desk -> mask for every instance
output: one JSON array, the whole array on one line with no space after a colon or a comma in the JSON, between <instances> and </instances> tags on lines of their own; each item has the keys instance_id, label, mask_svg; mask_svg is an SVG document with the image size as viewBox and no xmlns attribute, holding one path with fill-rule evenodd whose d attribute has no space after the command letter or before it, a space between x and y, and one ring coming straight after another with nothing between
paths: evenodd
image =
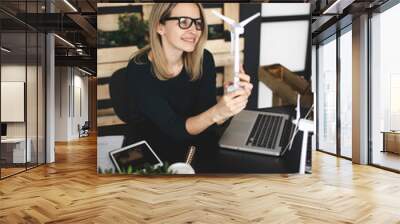
<instances>
[{"instance_id":1,"label":"desk","mask_svg":"<svg viewBox=\"0 0 400 224\"><path fill-rule=\"evenodd\" d=\"M239 151L230 150L216 146L213 142L209 143L210 147L206 147L204 151L200 146L195 155L192 165L197 174L228 174L251 173L258 173L262 174L275 173L298 173L299 169L302 141L302 132L299 131L293 143L291 150L286 152L282 157L277 157ZM123 136L102 136L98 141L98 165L102 170L115 169L108 155L109 151L113 150L120 147L123 140ZM261 109L259 111L265 111L282 113L290 115L292 120L295 115L295 111L293 106L284 106L282 107L277 107ZM306 166L306 172L311 174L311 143L310 134L308 142L308 146ZM302 118L307 111L301 110Z\"/></svg>"},{"instance_id":2,"label":"desk","mask_svg":"<svg viewBox=\"0 0 400 224\"><path fill-rule=\"evenodd\" d=\"M390 152L400 154L400 131L383 131L381 132L383 135L383 151L381 152Z\"/></svg>"},{"instance_id":3,"label":"desk","mask_svg":"<svg viewBox=\"0 0 400 224\"><path fill-rule=\"evenodd\" d=\"M29 138L28 137L26 142L24 138L7 138L1 140L1 145L2 155L3 159L5 159L6 163L25 163L25 159L27 158L27 162L31 162L31 139ZM25 143L27 142L28 143L25 152ZM12 153L12 158L11 156Z\"/></svg>"},{"instance_id":4,"label":"desk","mask_svg":"<svg viewBox=\"0 0 400 224\"><path fill-rule=\"evenodd\" d=\"M195 159L193 166L197 173L273 173L299 173L299 167L302 142L302 132L299 131L293 143L292 149L288 151L281 157L277 157L251 153L231 150L219 147L216 151L215 155L200 155L200 158ZM291 115L291 120L295 114L294 106L282 106L284 107L279 107L260 109L260 111L278 112ZM310 135L309 137L307 155L307 165L306 172L311 174L311 142ZM307 111L302 111L302 116L304 116ZM210 158L216 158L211 161Z\"/></svg>"}]
</instances>

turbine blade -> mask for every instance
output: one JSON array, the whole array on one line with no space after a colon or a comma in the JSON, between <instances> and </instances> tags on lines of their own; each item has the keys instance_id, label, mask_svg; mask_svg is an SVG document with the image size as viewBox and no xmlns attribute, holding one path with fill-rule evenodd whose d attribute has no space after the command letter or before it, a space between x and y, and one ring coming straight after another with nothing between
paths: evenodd
<instances>
[{"instance_id":1,"label":"turbine blade","mask_svg":"<svg viewBox=\"0 0 400 224\"><path fill-rule=\"evenodd\" d=\"M293 134L290 140L288 145L289 149L290 150L291 150L293 143L298 131L299 130L297 124L296 127L294 129Z\"/></svg>"},{"instance_id":2,"label":"turbine blade","mask_svg":"<svg viewBox=\"0 0 400 224\"><path fill-rule=\"evenodd\" d=\"M236 22L230 18L227 17L219 13L214 10L213 11L212 10L213 14L223 20L230 25L233 26L237 23Z\"/></svg>"},{"instance_id":3,"label":"turbine blade","mask_svg":"<svg viewBox=\"0 0 400 224\"><path fill-rule=\"evenodd\" d=\"M260 13L258 13L246 19L239 23L239 25L243 27L253 20L259 16L260 16Z\"/></svg>"},{"instance_id":4,"label":"turbine blade","mask_svg":"<svg viewBox=\"0 0 400 224\"><path fill-rule=\"evenodd\" d=\"M296 138L297 133L299 130L300 113L300 94L298 94L297 97L296 113L296 117L295 120L293 120L294 125L295 123L293 135L289 141L288 145L289 149L290 150L293 144L294 140L295 136Z\"/></svg>"}]
</instances>

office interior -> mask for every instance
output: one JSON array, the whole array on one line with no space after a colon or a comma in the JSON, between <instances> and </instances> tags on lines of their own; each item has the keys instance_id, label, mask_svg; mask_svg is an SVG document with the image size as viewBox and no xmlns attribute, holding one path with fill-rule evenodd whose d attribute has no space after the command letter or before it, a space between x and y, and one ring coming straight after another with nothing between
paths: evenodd
<instances>
[{"instance_id":1,"label":"office interior","mask_svg":"<svg viewBox=\"0 0 400 224\"><path fill-rule=\"evenodd\" d=\"M238 218L241 214L224 203L224 209L219 210L219 202L231 192L239 191L239 187L231 189L231 185L248 182L248 186L243 187L246 197L233 193L241 202L232 203L232 207L246 206L247 212L251 205L257 204L251 214L266 212L259 203L252 204L252 192L256 187L261 193L275 187L283 190L276 190L270 194L285 193L289 195L271 197L264 203L284 210L268 209L271 222L287 214L293 222L308 220L320 222L377 223L396 223L400 218L397 213L400 205L395 199L398 194L400 166L400 104L396 97L400 92L400 74L396 54L400 49L400 32L397 26L400 13L400 2L395 0L320 0L298 1L310 3L312 14L310 31L312 39L312 70L310 79L313 91L315 133L312 138L313 159L313 174L309 176L284 176L250 177L236 176L230 179L205 177L189 183L185 179L165 179L161 178L140 179L104 177L100 180L95 173L96 162L82 165L65 163L64 158L72 157L75 147L85 152L90 151L85 157L95 160L95 149L84 150L87 138L80 138L69 148L65 144L55 145L57 113L65 117L80 113L82 107L71 103L71 92L75 92L72 83L86 83L74 78L74 74L86 73L79 79L88 79L87 117L80 121L89 120L91 131L96 134L96 109L97 73L95 64L90 70L95 53L88 57L76 56L79 47L75 48L53 35L55 33L75 46L77 35L68 35L66 28L86 36L89 29L97 27L91 18L97 11L96 2L91 0L85 1L64 0L56 1L34 1L37 5L33 18L39 18L42 2L47 10L80 15L89 22L75 25L84 19L66 19L62 22L54 18L50 19L56 27L42 30L34 24L24 24L27 6L33 1L4 1L0 3L1 68L2 96L3 103L3 90L10 89L6 82L24 83L24 87L14 86L13 90L24 88L24 116L20 121L6 122L7 138L17 136L22 140L22 167L1 167L0 191L9 192L6 185L27 181L32 174L41 176L43 182L58 184L45 176L50 174L70 182L78 190L69 192L60 190L64 185L53 188L62 193L89 194L98 199L90 202L108 209L110 204L105 205L100 202L115 203L109 198L111 194L127 196L128 192L147 196L152 204L149 209L154 209L158 198L166 195L177 200L176 192L200 183L198 200L213 198L202 202L214 208L216 213L209 209L197 216L185 219L181 215L164 217L164 221L175 222L199 219L206 222L213 218L230 222L243 220ZM254 99L253 107L273 106L276 92L261 82L257 84L258 94L268 97ZM143 219L130 216L117 209L110 209L110 213L104 213L104 220L116 212L122 217L138 221L163 221L138 210ZM66 127L62 141L74 140L73 117L63 121ZM69 207L62 218L80 221L73 217L80 212ZM57 82L61 82L68 97L56 93ZM124 9L128 1L115 1L109 0L102 3L120 3L118 10ZM21 75L12 77L4 75L8 69L18 70ZM63 157L62 166L57 174L57 156ZM66 109L55 112L58 104L67 103ZM31 144L31 161L26 161L28 148ZM165 215L167 201L160 204ZM57 66L57 59L70 58ZM89 44L91 38L85 38L90 49L96 46ZM283 4L288 1L271 1L275 4ZM77 174L75 166L85 171ZM293 199L285 202L287 208L278 201ZM16 16L19 9L23 12L22 17ZM60 199L62 194L54 194L54 198ZM298 189L299 185L306 186L304 191ZM3 143L0 149L1 159L3 155ZM82 86L76 95L83 94ZM33 167L38 167L28 172L22 172ZM19 51L13 58L10 53ZM114 187L125 193L115 192ZM7 169L11 169L8 175L4 175ZM107 194L99 198L99 192ZM4 29L9 23L11 30ZM10 15L2 10L9 12L17 10ZM41 84L47 87L42 92ZM255 199L260 202L262 195ZM303 209L299 204L307 204ZM35 93L28 96L30 90ZM223 193L217 193L222 187ZM185 203L180 200L173 203ZM83 163L87 160L76 160ZM57 74L65 74L57 78ZM226 209L233 213L227 214Z\"/></svg>"},{"instance_id":2,"label":"office interior","mask_svg":"<svg viewBox=\"0 0 400 224\"><path fill-rule=\"evenodd\" d=\"M94 38L96 34L96 2L82 2L75 6L66 4L61 1L8 1L0 2L1 74L1 117L0 178L2 179L44 164L55 162L55 144L73 141L94 132L96 123L95 114L95 103L89 104L90 97L95 98L96 68L96 42ZM62 13L72 13L67 15Z\"/></svg>"},{"instance_id":3,"label":"office interior","mask_svg":"<svg viewBox=\"0 0 400 224\"><path fill-rule=\"evenodd\" d=\"M326 11L324 16L316 17L312 27L313 37L313 58L317 89L316 100L317 105L316 124L316 149L361 164L368 164L398 172L400 168L399 143L399 102L396 97L399 93L399 69L394 56L400 47L396 40L400 37L400 33L395 24L400 18L400 5L395 1L386 1L364 2L352 1L345 3L338 1L331 10ZM342 10L341 16L335 16L336 10ZM322 0L320 7L324 5ZM330 21L324 23L325 19Z\"/></svg>"},{"instance_id":4,"label":"office interior","mask_svg":"<svg viewBox=\"0 0 400 224\"><path fill-rule=\"evenodd\" d=\"M14 143L28 149L20 155L31 154L27 166L12 168L19 172L33 166L29 161L40 165L45 162L46 107L46 89L53 87L46 84L46 74L50 74L52 68L58 75L54 75L55 123L61 127L54 128L54 141L66 141L75 139L79 135L77 125L81 126L94 115L89 113L90 107L94 112L93 103L89 103L89 85L96 79L94 61L96 44L88 34L95 29L93 16L97 7L95 3L78 3L79 10L85 13L84 19L91 21L77 26L71 18L54 17L52 27L40 24L48 11L76 13L74 6L64 3L40 1L2 1L2 15L3 19L1 36L2 50L2 103L2 136L19 138L20 143ZM358 68L352 68L355 59L352 50L355 41L352 17L363 12L370 16L366 21L368 30L361 30L364 38L368 38L369 42L364 44L364 53L370 56L363 69L368 74L369 83L364 81L360 87L366 88L365 114L367 134L366 138L371 144L364 147L364 152L353 152L359 154L365 154L363 162L356 158L352 161L398 170L398 138L396 132L399 128L399 106L395 96L399 90L396 64L393 56L397 51L396 38L399 34L396 29L391 29L397 19L399 6L391 1L370 3L355 2L345 5L339 17L330 12L313 16L312 33L313 49L312 53L313 69L312 81L315 97L317 113L315 113L316 133L313 140L313 148L347 159L352 159L353 155L351 135L356 128L352 128L353 116L358 114L352 113L352 90L354 78L351 74ZM272 90L259 82L259 98L252 106L264 107L273 106ZM6 99L7 89L15 90L13 85L22 84L27 86L22 87L26 93L10 94L16 98ZM324 1L316 1L312 6L315 14L318 8L323 9L331 4ZM48 32L58 30L53 37L55 47L50 46L51 41ZM6 102L14 106L24 104L22 109L7 109ZM52 53L56 56L53 69L50 57ZM261 53L260 66L268 58ZM96 125L96 119L92 119L92 131ZM24 23L28 18L32 20L31 24ZM17 118L6 118L14 114ZM67 66L75 62L75 67ZM5 177L5 168L1 168ZM335 30L335 24L340 24Z\"/></svg>"}]
</instances>

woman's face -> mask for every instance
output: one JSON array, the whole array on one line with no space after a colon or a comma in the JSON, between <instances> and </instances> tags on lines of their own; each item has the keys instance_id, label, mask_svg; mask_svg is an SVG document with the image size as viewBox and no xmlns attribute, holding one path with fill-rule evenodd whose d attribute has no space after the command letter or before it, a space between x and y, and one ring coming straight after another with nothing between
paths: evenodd
<instances>
[{"instance_id":1,"label":"woman's face","mask_svg":"<svg viewBox=\"0 0 400 224\"><path fill-rule=\"evenodd\" d=\"M191 26L186 29L182 29L179 24L179 20L176 19L166 20L164 24L159 24L157 32L162 36L163 46L168 45L178 50L188 52L192 52L195 48L200 38L202 31L196 29L195 22L189 19L185 19L183 22L189 23L192 22ZM192 3L179 3L172 9L171 14L169 18L176 17L189 17L193 19L201 19L201 15L199 9L197 5ZM181 26L185 24L181 23Z\"/></svg>"}]
</instances>

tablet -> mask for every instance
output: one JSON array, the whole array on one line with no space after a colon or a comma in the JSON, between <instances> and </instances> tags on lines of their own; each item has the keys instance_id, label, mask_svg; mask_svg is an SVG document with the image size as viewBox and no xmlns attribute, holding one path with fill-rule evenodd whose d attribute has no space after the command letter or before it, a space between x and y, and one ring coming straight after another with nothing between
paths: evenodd
<instances>
[{"instance_id":1,"label":"tablet","mask_svg":"<svg viewBox=\"0 0 400 224\"><path fill-rule=\"evenodd\" d=\"M118 172L127 171L129 166L131 166L133 170L139 170L145 168L145 165L148 164L154 167L162 166L163 164L162 162L145 140L135 143L125 147L109 152L111 159L114 164L116 169Z\"/></svg>"}]
</instances>

